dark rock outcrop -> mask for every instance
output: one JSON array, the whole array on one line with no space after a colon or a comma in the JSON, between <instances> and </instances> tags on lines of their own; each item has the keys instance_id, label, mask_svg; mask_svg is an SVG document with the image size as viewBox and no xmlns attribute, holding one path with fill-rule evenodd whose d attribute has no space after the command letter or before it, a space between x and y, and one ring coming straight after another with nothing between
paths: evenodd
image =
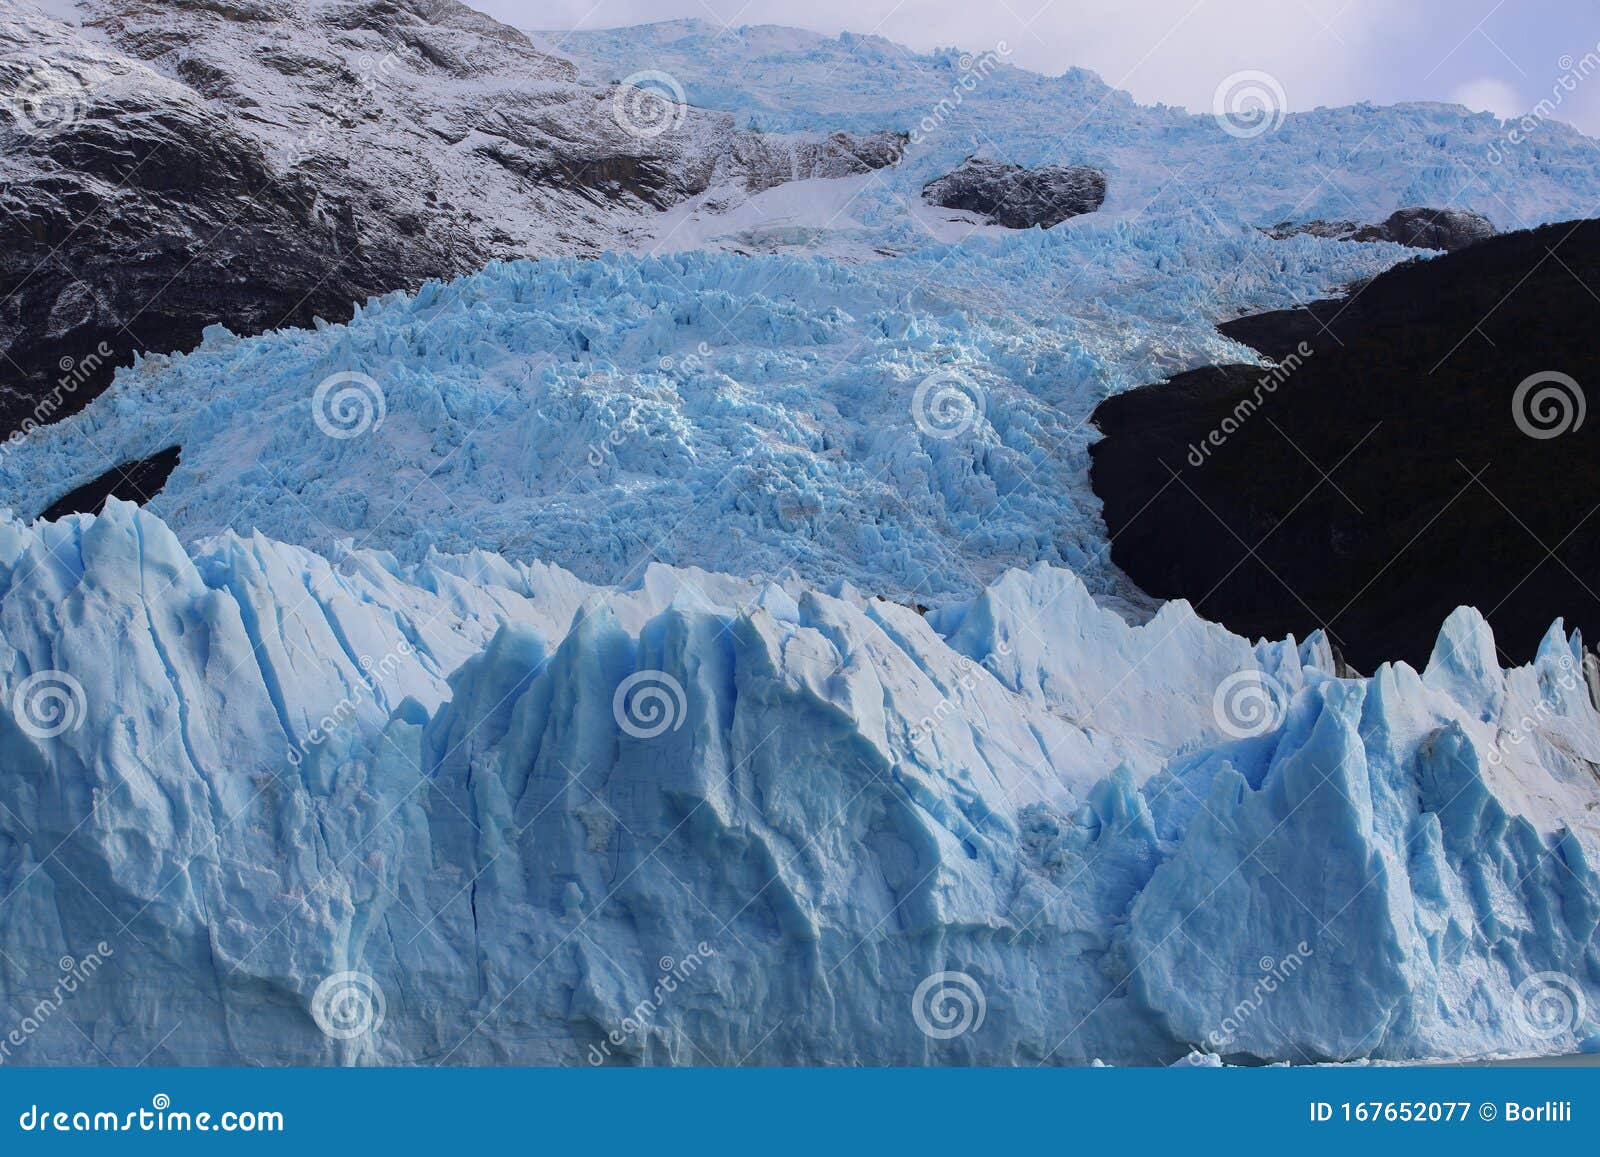
<instances>
[{"instance_id":1,"label":"dark rock outcrop","mask_svg":"<svg viewBox=\"0 0 1600 1157\"><path fill-rule=\"evenodd\" d=\"M1221 330L1281 362L1277 371L1254 366L1210 366L1106 400L1093 418L1106 437L1093 448L1092 482L1101 498L1115 562L1152 596L1190 599L1203 614L1244 634L1277 637L1324 627L1351 662L1364 671L1387 659L1426 663L1441 622L1457 605L1477 606L1493 626L1505 660L1526 661L1556 616L1591 640L1600 636L1600 422L1586 412L1599 384L1600 220L1499 236L1452 254L1395 267L1344 300L1229 322Z\"/></svg>"},{"instance_id":2,"label":"dark rock outcrop","mask_svg":"<svg viewBox=\"0 0 1600 1157\"><path fill-rule=\"evenodd\" d=\"M922 191L925 201L942 207L968 211L983 215L989 223L1019 230L1036 226L1047 229L1071 217L1093 212L1103 204L1106 194L1106 176L1099 170L1084 166L1048 166L1029 168L972 157L957 169L927 184Z\"/></svg>"},{"instance_id":3,"label":"dark rock outcrop","mask_svg":"<svg viewBox=\"0 0 1600 1157\"><path fill-rule=\"evenodd\" d=\"M1279 240L1300 234L1361 242L1390 242L1414 248L1453 251L1495 236L1497 232L1489 219L1478 213L1462 210L1413 207L1398 210L1383 222L1375 225L1344 221L1282 222L1264 231L1270 236Z\"/></svg>"},{"instance_id":4,"label":"dark rock outcrop","mask_svg":"<svg viewBox=\"0 0 1600 1157\"><path fill-rule=\"evenodd\" d=\"M109 497L144 504L158 494L180 461L181 447L174 446L141 460L119 464L99 477L76 488L53 503L39 516L45 520L55 520L76 513L99 514Z\"/></svg>"}]
</instances>

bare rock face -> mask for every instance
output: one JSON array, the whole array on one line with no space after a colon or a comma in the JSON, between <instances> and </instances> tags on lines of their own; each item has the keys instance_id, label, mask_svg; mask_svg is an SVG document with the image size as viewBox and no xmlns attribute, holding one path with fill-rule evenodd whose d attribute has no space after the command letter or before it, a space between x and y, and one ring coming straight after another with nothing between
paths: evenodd
<instances>
[{"instance_id":1,"label":"bare rock face","mask_svg":"<svg viewBox=\"0 0 1600 1157\"><path fill-rule=\"evenodd\" d=\"M646 237L654 212L714 188L727 205L786 180L859 174L897 161L905 140L899 134L763 134L740 128L731 115L692 108L672 87L584 85L572 62L539 49L526 36L452 0L82 0L75 25L20 0L0 9L0 434L66 416L87 404L138 351L186 351L215 322L241 334L348 317L358 300L475 270L494 258L596 254Z\"/></svg>"},{"instance_id":2,"label":"bare rock face","mask_svg":"<svg viewBox=\"0 0 1600 1157\"><path fill-rule=\"evenodd\" d=\"M1091 481L1101 498L1115 563L1147 592L1160 599L1189 598L1202 615L1250 638L1321 629L1358 670L1403 658L1419 670L1428 662L1438 629L1458 606L1483 606L1500 653L1520 663L1537 653L1556 616L1590 640L1600 634L1600 604L1591 577L1600 571L1600 534L1590 517L1600 476L1600 424L1585 416L1600 369L1593 333L1600 322L1600 303L1572 283L1600 279L1600 221L1583 221L1506 234L1456 252L1392 267L1352 296L1226 322L1219 329L1278 364L1207 366L1106 399L1093 418L1106 437L1092 447Z\"/></svg>"},{"instance_id":3,"label":"bare rock face","mask_svg":"<svg viewBox=\"0 0 1600 1157\"><path fill-rule=\"evenodd\" d=\"M1364 224L1348 221L1282 222L1266 230L1268 235L1279 240L1300 234L1361 242L1391 242L1414 248L1453 251L1497 235L1494 225L1481 214L1464 210L1412 207L1399 210L1380 224Z\"/></svg>"},{"instance_id":4,"label":"bare rock face","mask_svg":"<svg viewBox=\"0 0 1600 1157\"><path fill-rule=\"evenodd\" d=\"M100 476L76 488L53 503L40 514L41 519L52 521L77 513L98 514L112 498L144 505L160 491L181 460L181 446L172 446L146 458L118 464Z\"/></svg>"},{"instance_id":5,"label":"bare rock face","mask_svg":"<svg viewBox=\"0 0 1600 1157\"><path fill-rule=\"evenodd\" d=\"M1071 217L1093 212L1103 204L1106 194L1106 176L1099 170L1084 166L1045 166L1033 169L972 157L956 170L927 184L922 195L930 204L982 214L989 222L1006 228L1023 229L1036 226L1047 229Z\"/></svg>"}]
</instances>

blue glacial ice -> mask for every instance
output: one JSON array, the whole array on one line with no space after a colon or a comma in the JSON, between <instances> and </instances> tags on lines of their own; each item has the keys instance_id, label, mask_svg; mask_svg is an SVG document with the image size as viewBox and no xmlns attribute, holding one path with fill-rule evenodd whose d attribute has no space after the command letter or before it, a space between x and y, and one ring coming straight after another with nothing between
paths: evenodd
<instances>
[{"instance_id":1,"label":"blue glacial ice","mask_svg":"<svg viewBox=\"0 0 1600 1157\"><path fill-rule=\"evenodd\" d=\"M916 129L920 138L895 171L770 189L723 216L699 199L667 214L650 253L512 263L367 303L349 324L242 339L215 328L193 354L144 358L80 414L5 447L1 468L0 628L0 1003L25 1012L0 1061L108 1063L1166 1063L1192 1056L1301 1061L1563 1052L1593 1042L1600 996L1597 664L1557 623L1530 666L1502 671L1482 617L1457 611L1425 671L1341 672L1323 639L1251 642L1134 592L1111 566L1087 474L1088 414L1107 395L1207 361L1252 359L1211 327L1221 318L1320 297L1415 254L1395 246L1263 237L1255 227L1291 217L1379 218L1406 204L1475 208L1506 229L1590 212L1599 153L1554 121L1493 163L1507 126L1445 105L1315 110L1249 142L1175 109L1143 109L1084 72L1042 79L1001 66L921 131L963 72L957 53L916 57L882 41L748 29L720 38L683 24L579 37L568 45L595 72L670 69L695 100L776 128ZM1047 232L1008 233L920 207L918 190L972 152L1104 166L1107 206ZM176 445L183 460L149 508L28 524L54 498L114 465ZM318 387L340 374L357 392L320 406Z\"/></svg>"},{"instance_id":2,"label":"blue glacial ice","mask_svg":"<svg viewBox=\"0 0 1600 1157\"><path fill-rule=\"evenodd\" d=\"M654 67L676 76L692 101L777 129L902 129L917 136L900 165L857 178L793 182L754 196L731 215L710 211L716 189L668 212L643 253L495 265L471 277L369 302L350 324L239 341L218 329L190 356L145 358L81 415L42 430L0 458L0 503L27 517L112 466L181 445L183 462L152 508L187 542L233 528L325 550L343 539L417 560L431 548L555 563L594 583L628 582L652 562L832 584L932 606L972 595L1009 568L1044 562L1074 570L1097 595L1139 599L1108 563L1098 503L1087 485L1088 416L1104 396L1207 362L1257 360L1211 328L1219 319L1319 298L1416 254L1395 245L1262 237L1259 226L1313 216L1379 220L1403 205L1473 208L1507 229L1591 212L1600 155L1590 140L1552 119L1513 149L1495 118L1446 105L1360 106L1290 115L1271 133L1239 140L1210 117L1139 105L1080 69L1052 79L1010 67L1001 54L912 53L878 39L675 23L561 38L598 79ZM1046 231L1012 232L920 204L921 185L977 151L1028 164L1054 160L1103 166L1110 186L1105 207ZM314 423L316 388L334 374L366 374L384 404L383 423L361 437L332 441Z\"/></svg>"},{"instance_id":3,"label":"blue glacial ice","mask_svg":"<svg viewBox=\"0 0 1600 1157\"><path fill-rule=\"evenodd\" d=\"M556 562L592 582L623 582L654 561L750 575L795 574L816 584L848 579L868 592L928 603L975 591L1007 568L1044 561L1074 569L1100 593L1115 593L1097 502L1088 485L1089 412L1106 395L1198 361L1253 359L1201 319L1227 280L1237 300L1288 305L1280 280L1310 296L1390 263L1397 247L1268 241L1249 230L1211 239L1181 223L1098 232L1025 234L855 267L815 258L697 254L496 264L471 277L369 302L349 324L240 340L215 327L193 354L141 360L84 412L13 445L0 463L0 503L28 516L114 465L179 445L183 460L151 507L187 540L236 529L323 549L344 538L418 559L428 550L490 549L520 560ZM339 374L365 375L365 411L341 415L319 384ZM957 408L946 422L935 400L946 385Z\"/></svg>"},{"instance_id":4,"label":"blue glacial ice","mask_svg":"<svg viewBox=\"0 0 1600 1157\"><path fill-rule=\"evenodd\" d=\"M919 210L921 188L975 152L1020 165L1094 165L1108 174L1108 201L1095 216L1116 221L1190 214L1213 227L1315 219L1378 222L1405 205L1465 209L1485 214L1501 231L1594 215L1594 142L1553 115L1507 121L1447 104L1360 105L1289 113L1258 134L1247 124L1231 135L1211 116L1169 106L1145 106L1081 67L1050 77L1015 67L1003 41L919 54L880 37L845 34L836 38L771 25L735 28L689 19L602 31L562 32L558 43L597 81L615 81L645 68L673 76L692 105L734 111L749 127L780 131L901 130L913 138L902 164L855 183L820 216L808 212L800 197L829 198L817 181L787 190L721 224L687 204L673 214L663 245L690 246L734 232L751 248L789 228L826 237L856 230L880 247L922 248L958 213ZM1295 105L1295 77L1270 78ZM1281 109L1269 86L1262 93Z\"/></svg>"},{"instance_id":5,"label":"blue glacial ice","mask_svg":"<svg viewBox=\"0 0 1600 1157\"><path fill-rule=\"evenodd\" d=\"M479 553L407 561L365 549L330 554L230 532L188 548L155 515L115 501L102 516L0 528L0 1002L25 1010L48 998L60 959L99 965L9 1052L15 1062L150 1063L1170 1063L1191 1053L1292 1061L1570 1051L1583 1043L1600 986L1595 950L1599 721L1581 642L1554 626L1531 666L1500 671L1486 623L1467 609L1450 618L1426 671L1387 665L1370 678L1339 678L1322 638L1251 645L1173 603L1139 627L1100 607L1071 572L1045 565L1008 572L974 598L929 615L862 593L652 566L624 589L593 586L558 568ZM344 1034L318 994L350 973L381 999L382 1020ZM1552 1021L1549 992L1573 1002Z\"/></svg>"}]
</instances>

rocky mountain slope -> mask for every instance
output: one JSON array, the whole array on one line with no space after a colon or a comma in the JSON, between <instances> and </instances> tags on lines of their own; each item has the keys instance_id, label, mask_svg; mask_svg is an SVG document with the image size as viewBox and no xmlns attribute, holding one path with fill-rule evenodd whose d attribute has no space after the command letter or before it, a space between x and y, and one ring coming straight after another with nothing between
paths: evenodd
<instances>
[{"instance_id":1,"label":"rocky mountain slope","mask_svg":"<svg viewBox=\"0 0 1600 1157\"><path fill-rule=\"evenodd\" d=\"M534 47L525 36L451 0L92 0L76 6L56 0L48 13L23 0L0 11L0 433L72 412L90 400L137 351L164 353L190 348L208 323L245 333L348 317L354 301L477 269L491 258L596 253L633 244L649 215L713 187L727 204L789 180L843 177L894 162L902 142L892 134L761 134L740 129L729 114L687 107L647 78L632 86L584 85L571 62Z\"/></svg>"}]
</instances>

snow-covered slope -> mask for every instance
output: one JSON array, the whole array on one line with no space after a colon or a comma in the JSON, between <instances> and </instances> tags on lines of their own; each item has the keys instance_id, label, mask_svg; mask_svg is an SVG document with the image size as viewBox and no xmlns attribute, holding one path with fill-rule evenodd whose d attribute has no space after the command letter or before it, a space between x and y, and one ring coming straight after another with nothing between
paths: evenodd
<instances>
[{"instance_id":1,"label":"snow-covered slope","mask_svg":"<svg viewBox=\"0 0 1600 1157\"><path fill-rule=\"evenodd\" d=\"M326 214L352 213L378 247L399 235L450 243L480 264L489 257L594 253L627 245L643 214L714 187L724 200L793 180L849 175L892 159L892 153L870 155L884 140L808 132L760 134L740 127L732 113L674 103L671 89L580 82L574 63L455 0L85 0L41 12L28 0L7 11L5 28L17 38L7 63L25 73L17 95L28 94L27 68L53 69L73 106L17 120L21 148L10 163L42 162L32 143L72 129L78 119L119 121L96 106L113 88L190 101L259 145L274 176L311 176Z\"/></svg>"},{"instance_id":2,"label":"snow-covered slope","mask_svg":"<svg viewBox=\"0 0 1600 1157\"><path fill-rule=\"evenodd\" d=\"M1557 973L1573 1000L1600 998L1592 944L1600 906L1594 809L1600 729L1576 642L1553 629L1535 665L1501 673L1485 625L1469 611L1452 618L1425 673L1387 666L1370 679L1335 679L1321 641L1251 646L1172 604L1144 628L1128 628L1060 569L1017 572L935 621L881 600L655 568L629 590L593 589L562 572L478 554L407 565L364 551L329 560L268 540L224 537L190 552L151 514L116 503L102 517L0 529L0 897L0 1000L28 1009L91 953L97 968L13 1050L26 1062L889 1063L1172 1061L1191 1049L1293 1061L1573 1049L1593 1030L1532 1015Z\"/></svg>"},{"instance_id":3,"label":"snow-covered slope","mask_svg":"<svg viewBox=\"0 0 1600 1157\"><path fill-rule=\"evenodd\" d=\"M646 220L683 198L712 191L717 204L731 208L753 192L798 179L815 186L894 162L903 141L893 134L757 133L739 127L731 114L688 107L647 78L626 86L580 84L571 62L536 49L523 35L451 0L62 0L42 11L30 0L7 0L0 15L0 436L24 419L45 422L81 406L138 350L163 353L190 348L208 323L251 332L347 316L350 304L371 295L476 270L491 258L597 253L647 240Z\"/></svg>"},{"instance_id":4,"label":"snow-covered slope","mask_svg":"<svg viewBox=\"0 0 1600 1157\"><path fill-rule=\"evenodd\" d=\"M1166 106L1146 107L1082 68L1051 78L1012 67L1004 43L919 55L880 37L847 34L836 38L776 26L729 28L690 19L612 30L535 35L576 60L589 80L616 79L646 68L672 75L694 105L734 110L748 126L777 130L896 129L911 135L904 163L860 185L846 206L825 202L812 211L775 193L765 221L747 224L758 233L843 223L873 230L882 246L925 244L930 232L948 239L969 233L977 218L922 205L921 188L974 153L1025 166L1089 165L1107 173L1107 203L1094 217L1120 219L1188 212L1211 225L1345 219L1376 224L1400 208L1416 206L1479 211L1503 231L1597 213L1596 144L1559 120L1518 127L1519 145L1507 143L1512 125L1458 106L1431 104L1326 108L1285 115L1273 80L1240 76L1228 91L1252 92L1270 107L1265 123L1231 122ZM669 214L662 244L690 246L729 239L731 221L693 220L693 201ZM742 211L749 218L766 205L759 201ZM1097 227L1089 217L1064 227Z\"/></svg>"}]
</instances>

